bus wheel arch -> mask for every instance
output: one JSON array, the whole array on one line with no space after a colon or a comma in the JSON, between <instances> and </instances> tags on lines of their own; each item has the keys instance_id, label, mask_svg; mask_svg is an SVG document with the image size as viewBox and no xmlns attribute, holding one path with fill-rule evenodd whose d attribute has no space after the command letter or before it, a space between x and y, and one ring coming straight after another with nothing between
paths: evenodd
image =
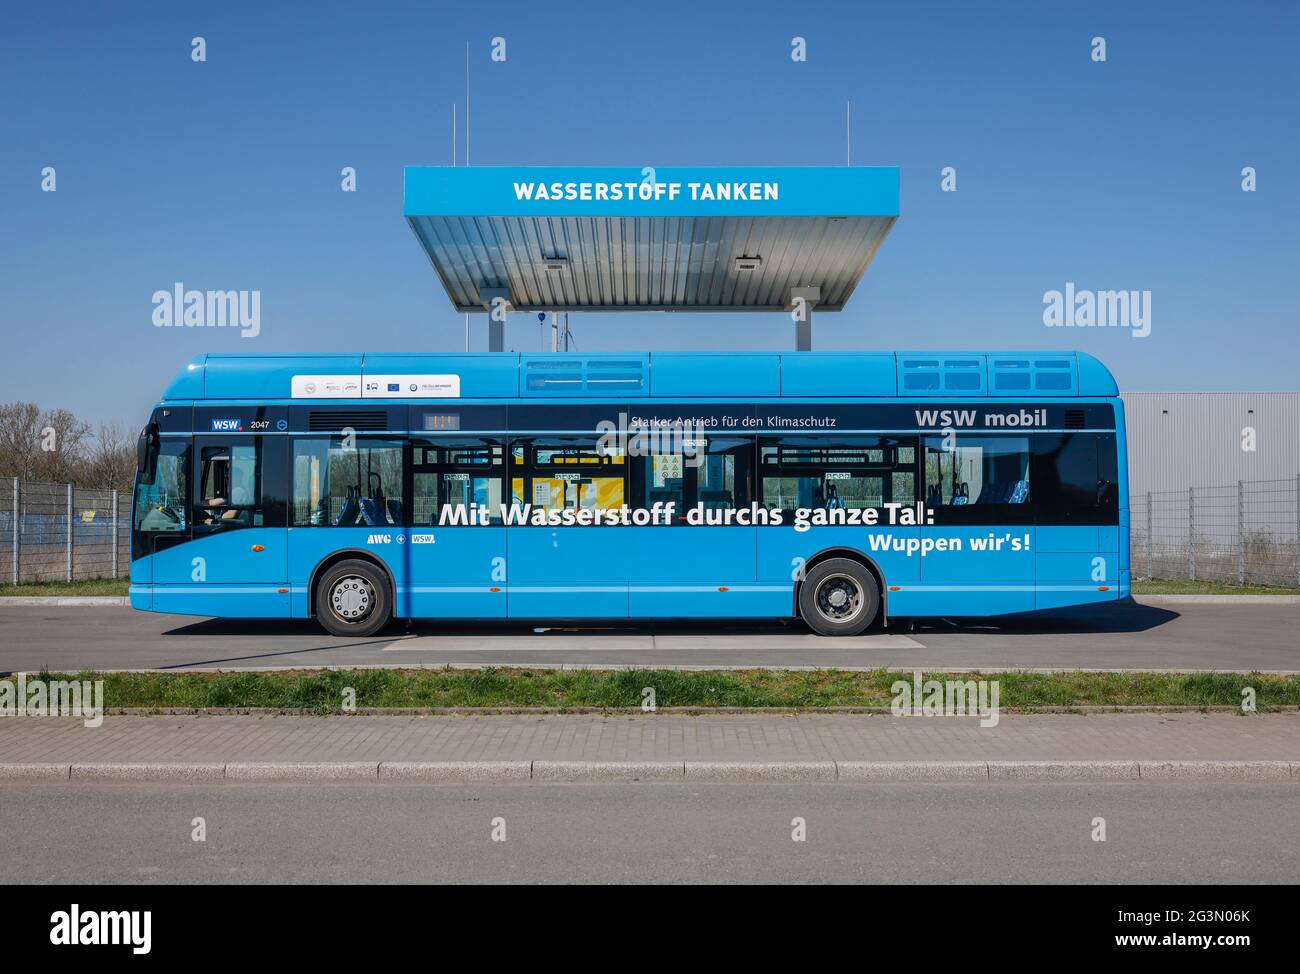
<instances>
[{"instance_id":1,"label":"bus wheel arch","mask_svg":"<svg viewBox=\"0 0 1300 974\"><path fill-rule=\"evenodd\" d=\"M392 573L386 564L370 552L359 549L342 549L323 559L312 572L308 587L308 612L318 620L324 628L336 635L369 635L385 626L395 616L396 598L396 586ZM348 565L363 582L367 575L371 576L369 590L362 598L369 610L372 599L378 615L373 619L366 613L367 623L355 627L331 620L330 613L319 604L321 585L328 577L343 565Z\"/></svg>"},{"instance_id":2,"label":"bus wheel arch","mask_svg":"<svg viewBox=\"0 0 1300 974\"><path fill-rule=\"evenodd\" d=\"M802 614L800 608L800 595L803 584L810 571L828 560L840 558L857 562L871 575L878 589L880 604L878 618L882 625L888 625L888 590L883 572L874 560L859 550L849 547L837 546L820 550L806 559L794 586L792 607L794 615L799 618Z\"/></svg>"}]
</instances>

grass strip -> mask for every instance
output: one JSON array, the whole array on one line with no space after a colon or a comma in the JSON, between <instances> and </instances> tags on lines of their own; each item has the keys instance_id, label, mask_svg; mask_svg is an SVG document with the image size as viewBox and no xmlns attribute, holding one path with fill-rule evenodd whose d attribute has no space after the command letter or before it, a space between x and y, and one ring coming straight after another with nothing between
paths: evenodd
<instances>
[{"instance_id":1,"label":"grass strip","mask_svg":"<svg viewBox=\"0 0 1300 974\"><path fill-rule=\"evenodd\" d=\"M1300 588L1280 586L1247 585L1245 586L1216 582L1180 580L1152 579L1132 582L1132 592L1134 596L1149 595L1300 595Z\"/></svg>"},{"instance_id":2,"label":"grass strip","mask_svg":"<svg viewBox=\"0 0 1300 974\"><path fill-rule=\"evenodd\" d=\"M832 707L889 707L895 696L892 685L911 676L879 670L861 672L765 670L691 671L665 670L543 670L516 668L488 668L468 670L329 670L217 673L120 673L40 674L46 679L104 680L106 708L263 708L297 710L321 714L339 713L353 690L357 708L581 708L640 709L644 688L653 687L656 707L814 709ZM997 680L1002 709L1157 706L1241 706L1244 688L1253 688L1258 711L1300 705L1300 677L1254 674L1097 673L1093 672L959 674L926 671L922 678L944 681Z\"/></svg>"},{"instance_id":3,"label":"grass strip","mask_svg":"<svg viewBox=\"0 0 1300 974\"><path fill-rule=\"evenodd\" d=\"M98 578L85 580L34 582L23 583L16 586L9 584L0 584L0 597L124 597L128 596L129 579Z\"/></svg>"}]
</instances>

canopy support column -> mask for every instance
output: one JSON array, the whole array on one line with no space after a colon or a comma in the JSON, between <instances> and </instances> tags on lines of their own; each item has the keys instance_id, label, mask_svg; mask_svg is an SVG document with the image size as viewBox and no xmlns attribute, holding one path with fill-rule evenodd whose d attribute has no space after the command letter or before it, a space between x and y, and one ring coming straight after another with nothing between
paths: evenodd
<instances>
[{"instance_id":1,"label":"canopy support column","mask_svg":"<svg viewBox=\"0 0 1300 974\"><path fill-rule=\"evenodd\" d=\"M479 298L488 314L488 352L504 352L505 318L509 305L509 290L504 287L487 287L479 289Z\"/></svg>"},{"instance_id":2,"label":"canopy support column","mask_svg":"<svg viewBox=\"0 0 1300 974\"><path fill-rule=\"evenodd\" d=\"M797 351L812 351L812 323L813 309L820 300L822 289L818 286L800 286L791 288L788 306L795 321L795 347Z\"/></svg>"}]
</instances>

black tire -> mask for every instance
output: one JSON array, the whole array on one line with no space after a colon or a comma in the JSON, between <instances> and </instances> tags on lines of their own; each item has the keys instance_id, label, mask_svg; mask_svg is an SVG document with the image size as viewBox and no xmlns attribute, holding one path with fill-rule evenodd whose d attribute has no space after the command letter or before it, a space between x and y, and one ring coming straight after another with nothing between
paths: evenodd
<instances>
[{"instance_id":1,"label":"black tire","mask_svg":"<svg viewBox=\"0 0 1300 974\"><path fill-rule=\"evenodd\" d=\"M827 636L850 636L860 634L876 621L881 607L880 590L872 574L860 563L846 558L831 558L812 567L800 585L798 600L800 616L815 633Z\"/></svg>"},{"instance_id":2,"label":"black tire","mask_svg":"<svg viewBox=\"0 0 1300 974\"><path fill-rule=\"evenodd\" d=\"M314 595L315 615L321 626L335 636L371 636L388 624L392 614L392 595L385 572L372 562L356 559L349 559L335 564L322 573L317 583Z\"/></svg>"}]
</instances>

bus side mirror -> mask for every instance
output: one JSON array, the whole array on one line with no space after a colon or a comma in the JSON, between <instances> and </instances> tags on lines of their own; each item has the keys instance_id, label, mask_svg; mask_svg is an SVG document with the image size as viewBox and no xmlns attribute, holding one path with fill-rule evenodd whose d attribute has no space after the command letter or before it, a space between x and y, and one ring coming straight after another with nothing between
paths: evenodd
<instances>
[{"instance_id":1,"label":"bus side mirror","mask_svg":"<svg viewBox=\"0 0 1300 974\"><path fill-rule=\"evenodd\" d=\"M137 441L137 470L142 484L152 484L155 478L159 443L159 428L157 423L151 422L142 429Z\"/></svg>"}]
</instances>

